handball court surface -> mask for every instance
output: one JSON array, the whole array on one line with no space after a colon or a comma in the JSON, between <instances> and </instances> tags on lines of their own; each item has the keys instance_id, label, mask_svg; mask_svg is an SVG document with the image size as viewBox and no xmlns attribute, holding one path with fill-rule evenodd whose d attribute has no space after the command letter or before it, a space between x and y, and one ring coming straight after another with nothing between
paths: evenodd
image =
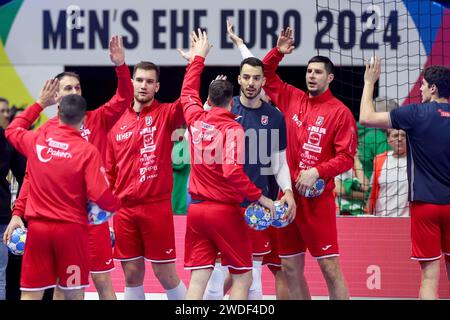
<instances>
[{"instance_id":1,"label":"handball court surface","mask_svg":"<svg viewBox=\"0 0 450 320\"><path fill-rule=\"evenodd\" d=\"M416 299L418 295L420 279L420 271L418 262L410 259L410 218L348 217L338 217L337 222L342 268L352 298L371 299ZM306 265L305 272L313 299L328 298L327 288L315 259L311 258L309 251L306 255ZM177 257L176 266L179 275L187 286L189 282L190 272L183 269L184 251L184 240L186 221L186 216L174 216ZM166 299L163 288L154 276L150 262L146 262L146 272L144 284L147 299ZM274 299L275 290L273 277L267 267L263 267L263 276L262 280L264 299ZM115 268L112 272L113 285L119 299L123 299L124 283L124 278L120 263L115 260ZM440 298L449 299L449 283L447 279L444 261L442 257L439 290ZM86 291L86 299L98 299L92 280Z\"/></svg>"}]
</instances>

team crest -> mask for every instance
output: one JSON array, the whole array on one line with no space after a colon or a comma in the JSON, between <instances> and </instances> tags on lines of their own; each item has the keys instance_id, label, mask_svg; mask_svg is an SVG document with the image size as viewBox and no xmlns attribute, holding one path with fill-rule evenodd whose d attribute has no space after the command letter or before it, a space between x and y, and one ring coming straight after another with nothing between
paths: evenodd
<instances>
[{"instance_id":1,"label":"team crest","mask_svg":"<svg viewBox=\"0 0 450 320\"><path fill-rule=\"evenodd\" d=\"M147 126L151 126L152 124L152 116L146 116L145 118L145 122Z\"/></svg>"},{"instance_id":2,"label":"team crest","mask_svg":"<svg viewBox=\"0 0 450 320\"><path fill-rule=\"evenodd\" d=\"M267 125L268 123L268 116L266 115L262 115L261 118L261 124L263 125Z\"/></svg>"},{"instance_id":3,"label":"team crest","mask_svg":"<svg viewBox=\"0 0 450 320\"><path fill-rule=\"evenodd\" d=\"M316 122L316 126L320 126L322 125L324 121L324 117L322 116L318 116Z\"/></svg>"}]
</instances>

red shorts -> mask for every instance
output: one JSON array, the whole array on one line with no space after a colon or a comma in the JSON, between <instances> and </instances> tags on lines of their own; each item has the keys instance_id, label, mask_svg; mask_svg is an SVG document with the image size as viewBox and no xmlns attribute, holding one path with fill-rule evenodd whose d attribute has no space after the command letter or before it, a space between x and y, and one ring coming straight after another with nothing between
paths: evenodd
<instances>
[{"instance_id":1,"label":"red shorts","mask_svg":"<svg viewBox=\"0 0 450 320\"><path fill-rule=\"evenodd\" d=\"M220 203L208 201L198 203L191 203L188 209L185 245L185 269L191 269L214 268L215 261L219 251L221 253L222 265L228 267L231 273L235 274L247 272L252 269L252 262L251 247L244 218L241 213L239 205Z\"/></svg>"},{"instance_id":2,"label":"red shorts","mask_svg":"<svg viewBox=\"0 0 450 320\"><path fill-rule=\"evenodd\" d=\"M268 268L273 272L275 272L281 270L281 260L279 256L279 252L278 229L273 227L269 227L268 229L264 230L264 231L268 237L270 244L271 252L263 256L263 265L267 265Z\"/></svg>"},{"instance_id":3,"label":"red shorts","mask_svg":"<svg viewBox=\"0 0 450 320\"><path fill-rule=\"evenodd\" d=\"M88 226L75 223L56 222L47 220L33 220L29 222L26 243L26 249L23 256L21 276L21 290L26 291L32 291L43 290L47 288L55 287L59 278L58 286L64 289L80 289L88 286L89 265L88 250Z\"/></svg>"},{"instance_id":4,"label":"red shorts","mask_svg":"<svg viewBox=\"0 0 450 320\"><path fill-rule=\"evenodd\" d=\"M156 263L170 263L176 261L176 254L173 216L170 198L150 203L128 207L122 207L113 218L115 237L114 258L121 261L134 260L143 257L147 260Z\"/></svg>"},{"instance_id":5,"label":"red shorts","mask_svg":"<svg viewBox=\"0 0 450 320\"><path fill-rule=\"evenodd\" d=\"M267 232L270 228L268 229L258 231L251 228L246 224L248 233L252 248L252 252L254 256L262 256L271 253L271 245L269 235ZM241 214L243 218L245 213L246 208L241 207Z\"/></svg>"},{"instance_id":6,"label":"red shorts","mask_svg":"<svg viewBox=\"0 0 450 320\"><path fill-rule=\"evenodd\" d=\"M326 192L315 198L307 198L296 195L295 198L297 206L296 218L293 223L283 228L278 229L278 234L280 257L285 258L305 253L307 248L313 257L318 258L325 258L339 255L339 251L337 237L335 204L335 198L332 192Z\"/></svg>"},{"instance_id":7,"label":"red shorts","mask_svg":"<svg viewBox=\"0 0 450 320\"><path fill-rule=\"evenodd\" d=\"M412 259L418 260L429 261L439 259L443 253L446 257L446 261L450 262L450 204L442 205L420 202L422 201L412 201L410 206L411 220Z\"/></svg>"},{"instance_id":8,"label":"red shorts","mask_svg":"<svg viewBox=\"0 0 450 320\"><path fill-rule=\"evenodd\" d=\"M111 240L108 223L103 223L99 225L89 225L88 233L89 239L89 252L90 258L89 265L89 269L91 273L101 273L108 272L114 269L114 265L112 253L112 247Z\"/></svg>"}]
</instances>

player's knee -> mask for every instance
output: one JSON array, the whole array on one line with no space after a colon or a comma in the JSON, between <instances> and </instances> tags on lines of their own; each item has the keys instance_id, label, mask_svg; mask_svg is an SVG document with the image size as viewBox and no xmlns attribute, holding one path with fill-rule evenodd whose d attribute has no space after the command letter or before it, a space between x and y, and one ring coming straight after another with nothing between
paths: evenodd
<instances>
[{"instance_id":1,"label":"player's knee","mask_svg":"<svg viewBox=\"0 0 450 320\"><path fill-rule=\"evenodd\" d=\"M94 273L96 274L92 274L92 278L97 289L97 290L107 288L111 285L112 285L112 281L109 273Z\"/></svg>"},{"instance_id":2,"label":"player's knee","mask_svg":"<svg viewBox=\"0 0 450 320\"><path fill-rule=\"evenodd\" d=\"M252 272L250 271L247 272L239 274L231 274L232 284L233 287L236 286L249 290L252 284L253 280Z\"/></svg>"},{"instance_id":3,"label":"player's knee","mask_svg":"<svg viewBox=\"0 0 450 320\"><path fill-rule=\"evenodd\" d=\"M282 269L287 278L297 277L299 275L300 271L298 267L294 262L289 259L283 259L282 264Z\"/></svg>"},{"instance_id":4,"label":"player's knee","mask_svg":"<svg viewBox=\"0 0 450 320\"><path fill-rule=\"evenodd\" d=\"M154 271L155 276L162 285L166 288L172 288L178 285L179 281L180 281L178 276L175 271L170 268L155 268Z\"/></svg>"}]
</instances>

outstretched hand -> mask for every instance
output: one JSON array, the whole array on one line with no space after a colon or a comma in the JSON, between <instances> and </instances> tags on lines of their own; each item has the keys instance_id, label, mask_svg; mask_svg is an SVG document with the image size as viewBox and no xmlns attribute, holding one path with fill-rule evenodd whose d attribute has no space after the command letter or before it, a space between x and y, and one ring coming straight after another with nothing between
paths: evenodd
<instances>
[{"instance_id":1,"label":"outstretched hand","mask_svg":"<svg viewBox=\"0 0 450 320\"><path fill-rule=\"evenodd\" d=\"M192 48L193 56L197 55L205 58L209 52L209 51L212 46L209 42L206 31L202 31L199 27L198 30L198 34L196 34L194 30L192 33L192 38L193 46Z\"/></svg>"},{"instance_id":2,"label":"outstretched hand","mask_svg":"<svg viewBox=\"0 0 450 320\"><path fill-rule=\"evenodd\" d=\"M381 70L381 60L378 56L373 58L369 61L366 61L365 64L366 68L365 70L364 79L365 83L374 85L378 80L380 76Z\"/></svg>"},{"instance_id":3,"label":"outstretched hand","mask_svg":"<svg viewBox=\"0 0 450 320\"><path fill-rule=\"evenodd\" d=\"M111 39L109 43L109 53L111 61L117 66L119 66L125 63L125 51L123 45L123 41L122 36L114 35Z\"/></svg>"},{"instance_id":4,"label":"outstretched hand","mask_svg":"<svg viewBox=\"0 0 450 320\"><path fill-rule=\"evenodd\" d=\"M290 27L285 28L287 29L282 29L277 41L277 47L281 53L285 54L289 54L292 53L295 48L294 43L293 33L293 29Z\"/></svg>"},{"instance_id":5,"label":"outstretched hand","mask_svg":"<svg viewBox=\"0 0 450 320\"><path fill-rule=\"evenodd\" d=\"M190 47L188 51L184 51L178 47L177 50L181 57L188 61L188 63L191 63L194 57L193 50L194 43L193 36L192 34L195 32L192 32L190 36Z\"/></svg>"},{"instance_id":6,"label":"outstretched hand","mask_svg":"<svg viewBox=\"0 0 450 320\"><path fill-rule=\"evenodd\" d=\"M236 35L234 31L233 30L233 25L230 20L227 20L227 31L228 35L237 48L238 47L244 43L243 39Z\"/></svg>"},{"instance_id":7,"label":"outstretched hand","mask_svg":"<svg viewBox=\"0 0 450 320\"><path fill-rule=\"evenodd\" d=\"M49 79L51 80L46 80L42 89L41 90L39 97L37 101L43 108L45 108L52 105L56 103L56 94L59 88L59 80L57 79Z\"/></svg>"}]
</instances>

